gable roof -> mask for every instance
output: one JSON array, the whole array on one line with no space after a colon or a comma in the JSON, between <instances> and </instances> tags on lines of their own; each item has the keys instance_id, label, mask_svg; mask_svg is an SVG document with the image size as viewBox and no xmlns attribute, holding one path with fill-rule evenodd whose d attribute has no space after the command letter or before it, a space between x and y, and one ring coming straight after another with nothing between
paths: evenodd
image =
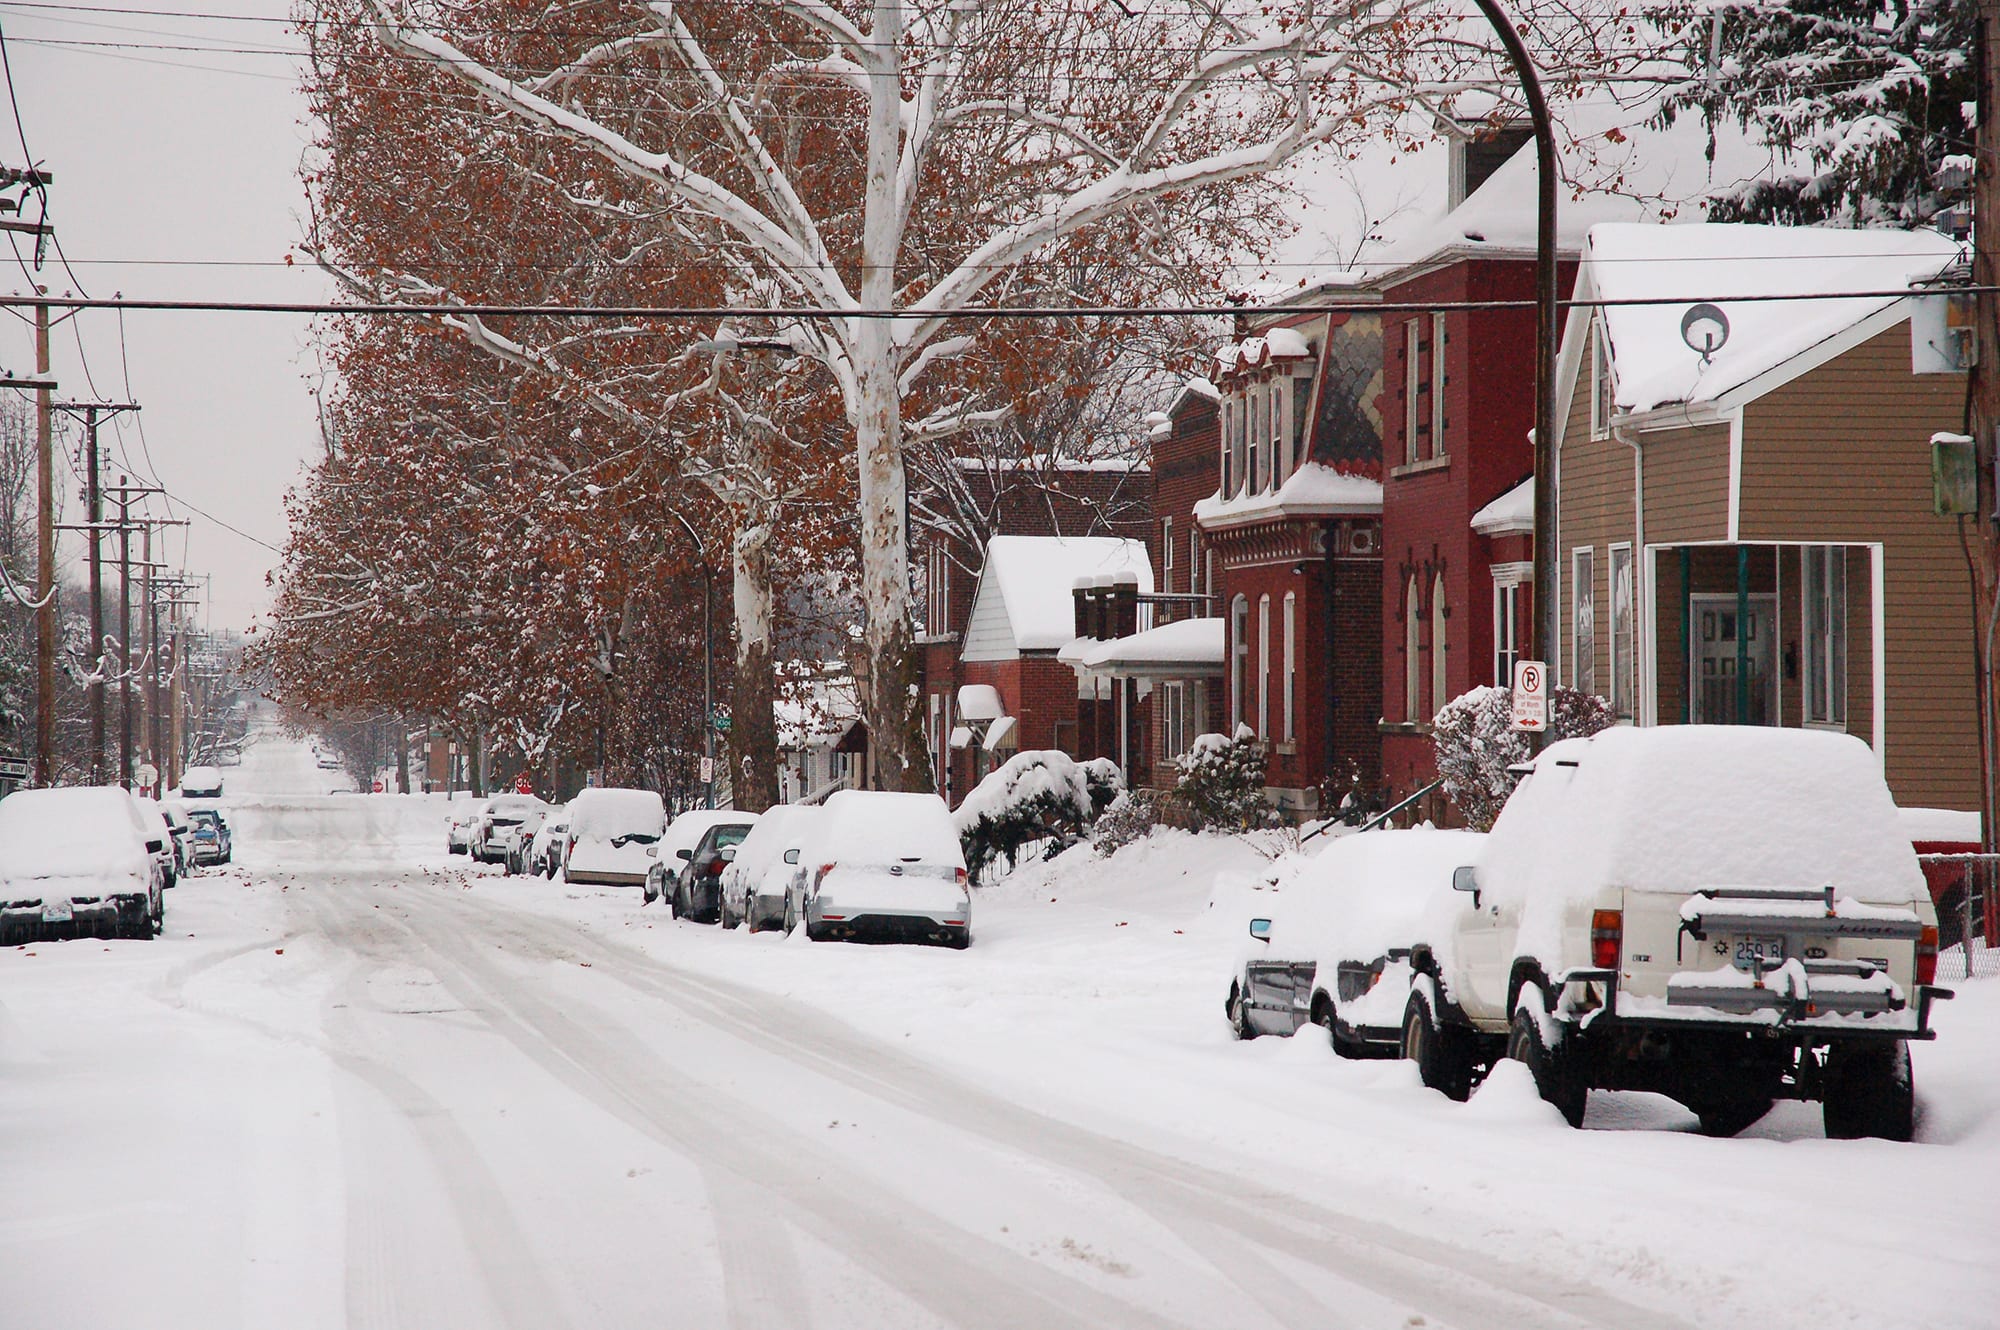
<instances>
[{"instance_id":1,"label":"gable roof","mask_svg":"<svg viewBox=\"0 0 2000 1330\"><path fill-rule=\"evenodd\" d=\"M1612 361L1615 404L1621 412L1646 412L1665 406L1710 402L1826 345L1909 299L1899 294L1860 296L1840 293L1899 292L1937 277L1961 253L1957 243L1937 233L1703 223L1667 226L1606 224L1591 228L1577 285L1578 298L1614 301L1662 300L1666 303L1607 305L1598 311ZM1680 321L1697 300L1718 304L1730 322L1728 341L1706 361L1683 341ZM1589 309L1573 311L1566 337L1588 326ZM1573 356L1566 345L1565 370L1584 373L1580 343ZM1750 296L1795 297L1772 300L1743 300Z\"/></svg>"},{"instance_id":2,"label":"gable roof","mask_svg":"<svg viewBox=\"0 0 2000 1330\"><path fill-rule=\"evenodd\" d=\"M1111 537L1048 537L996 536L989 542L967 626L962 660L1012 659L1025 651L1057 650L1076 637L1073 589L1079 582L1094 579L1135 581L1142 595L1154 590L1153 573L1145 541Z\"/></svg>"}]
</instances>

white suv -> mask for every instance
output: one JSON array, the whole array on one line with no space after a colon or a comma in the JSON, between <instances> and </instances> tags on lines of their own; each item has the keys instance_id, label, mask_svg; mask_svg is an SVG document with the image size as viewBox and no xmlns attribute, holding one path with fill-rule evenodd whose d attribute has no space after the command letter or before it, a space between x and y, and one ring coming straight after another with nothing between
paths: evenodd
<instances>
[{"instance_id":1,"label":"white suv","mask_svg":"<svg viewBox=\"0 0 2000 1330\"><path fill-rule=\"evenodd\" d=\"M1775 1098L1821 1099L1828 1136L1911 1137L1913 1094L1906 1040L1928 1038L1936 960L1936 913L1872 751L1847 734L1746 727L1620 728L1550 746L1522 779L1477 859L1457 872L1453 906L1412 949L1414 979L1402 1037L1426 1084L1462 1099L1482 1068L1504 1054L1527 1064L1543 1097L1578 1125L1589 1088L1659 1091L1688 1106L1709 1134L1731 1135L1763 1116Z\"/></svg>"}]
</instances>

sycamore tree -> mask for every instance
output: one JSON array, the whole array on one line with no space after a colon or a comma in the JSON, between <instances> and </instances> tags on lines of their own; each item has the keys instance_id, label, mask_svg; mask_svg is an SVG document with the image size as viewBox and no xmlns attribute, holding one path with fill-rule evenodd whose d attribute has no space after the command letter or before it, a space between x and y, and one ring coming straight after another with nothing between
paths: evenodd
<instances>
[{"instance_id":1,"label":"sycamore tree","mask_svg":"<svg viewBox=\"0 0 2000 1330\"><path fill-rule=\"evenodd\" d=\"M954 394L944 369L992 331L962 313L983 304L1036 304L1057 283L1067 245L1124 255L1137 268L1212 265L1263 198L1252 186L1307 151L1352 151L1367 136L1408 132L1469 88L1511 89L1491 42L1428 0L1085 0L746 0L731 4L598 0L554 10L508 5L506 23L456 0L356 0L384 49L436 68L484 101L493 134L531 127L604 162L636 206L715 238L709 260L745 290L763 285L792 317L782 335L826 369L851 435L856 471L866 674L862 704L886 785L911 789L927 782L914 680L906 539L905 445L995 408ZM1628 33L1621 13L1581 16L1576 6L1536 2L1523 15L1546 67L1574 80L1603 72L1610 41Z\"/></svg>"}]
</instances>

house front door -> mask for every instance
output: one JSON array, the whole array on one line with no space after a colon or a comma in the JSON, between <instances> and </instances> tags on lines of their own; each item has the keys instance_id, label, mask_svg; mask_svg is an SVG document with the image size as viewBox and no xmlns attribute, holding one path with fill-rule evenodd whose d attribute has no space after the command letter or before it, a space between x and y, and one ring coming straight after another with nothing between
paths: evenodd
<instances>
[{"instance_id":1,"label":"house front door","mask_svg":"<svg viewBox=\"0 0 2000 1330\"><path fill-rule=\"evenodd\" d=\"M1776 597L1771 595L1749 596L1747 619L1736 595L1694 595L1690 597L1691 720L1695 723L1769 725L1778 724L1775 663Z\"/></svg>"}]
</instances>

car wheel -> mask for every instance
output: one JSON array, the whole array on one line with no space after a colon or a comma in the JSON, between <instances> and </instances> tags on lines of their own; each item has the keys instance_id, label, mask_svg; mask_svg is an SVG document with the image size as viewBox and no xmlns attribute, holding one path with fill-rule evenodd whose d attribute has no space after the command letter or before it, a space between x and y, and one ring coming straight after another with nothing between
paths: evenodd
<instances>
[{"instance_id":1,"label":"car wheel","mask_svg":"<svg viewBox=\"0 0 2000 1330\"><path fill-rule=\"evenodd\" d=\"M678 888L676 888L667 894L671 916L676 919L683 918L683 913L681 906L681 900Z\"/></svg>"},{"instance_id":2,"label":"car wheel","mask_svg":"<svg viewBox=\"0 0 2000 1330\"><path fill-rule=\"evenodd\" d=\"M1245 1041L1257 1038L1259 1034L1250 1020L1248 1008L1239 982L1232 981L1225 1008L1233 1033L1237 1039Z\"/></svg>"},{"instance_id":3,"label":"car wheel","mask_svg":"<svg viewBox=\"0 0 2000 1330\"><path fill-rule=\"evenodd\" d=\"M1908 1044L1898 1040L1885 1046L1835 1046L1828 1051L1822 1109L1826 1136L1835 1139L1877 1138L1907 1142L1914 1137L1914 1092Z\"/></svg>"},{"instance_id":4,"label":"car wheel","mask_svg":"<svg viewBox=\"0 0 2000 1330\"><path fill-rule=\"evenodd\" d=\"M1560 1048L1551 1049L1544 1041L1539 1020L1531 1005L1540 1000L1540 989L1529 985L1522 990L1509 1033L1507 1056L1526 1065L1541 1097L1556 1108L1571 1127L1580 1127L1584 1116L1588 1090Z\"/></svg>"},{"instance_id":5,"label":"car wheel","mask_svg":"<svg viewBox=\"0 0 2000 1330\"><path fill-rule=\"evenodd\" d=\"M1311 1006L1310 1022L1326 1031L1329 1043L1336 1055L1349 1058L1362 1056L1360 1048L1342 1037L1340 1033L1336 1006L1331 996L1321 989L1315 993Z\"/></svg>"},{"instance_id":6,"label":"car wheel","mask_svg":"<svg viewBox=\"0 0 2000 1330\"><path fill-rule=\"evenodd\" d=\"M731 911L725 897L720 906L720 923L722 928L726 930L734 930L745 921L743 917Z\"/></svg>"},{"instance_id":7,"label":"car wheel","mask_svg":"<svg viewBox=\"0 0 2000 1330\"><path fill-rule=\"evenodd\" d=\"M788 889L783 912L783 932L789 936L796 926L797 922L792 895Z\"/></svg>"},{"instance_id":8,"label":"car wheel","mask_svg":"<svg viewBox=\"0 0 2000 1330\"><path fill-rule=\"evenodd\" d=\"M120 907L111 936L135 940L152 940L155 931L150 907L146 904L141 904L136 907Z\"/></svg>"},{"instance_id":9,"label":"car wheel","mask_svg":"<svg viewBox=\"0 0 2000 1330\"><path fill-rule=\"evenodd\" d=\"M964 950L969 948L971 941L969 928L956 931L949 936L946 942L947 946L953 949Z\"/></svg>"},{"instance_id":10,"label":"car wheel","mask_svg":"<svg viewBox=\"0 0 2000 1330\"><path fill-rule=\"evenodd\" d=\"M1691 1106L1699 1121L1700 1130L1703 1135L1719 1138L1733 1137L1767 1115L1774 1101L1768 1097L1727 1099L1718 1103Z\"/></svg>"},{"instance_id":11,"label":"car wheel","mask_svg":"<svg viewBox=\"0 0 2000 1330\"><path fill-rule=\"evenodd\" d=\"M1470 1094L1474 1060L1471 1044L1464 1030L1441 1024L1436 1018L1428 993L1418 991L1412 993L1406 1006L1402 1034L1402 1052L1404 1057L1416 1063L1422 1084L1462 1103Z\"/></svg>"}]
</instances>

